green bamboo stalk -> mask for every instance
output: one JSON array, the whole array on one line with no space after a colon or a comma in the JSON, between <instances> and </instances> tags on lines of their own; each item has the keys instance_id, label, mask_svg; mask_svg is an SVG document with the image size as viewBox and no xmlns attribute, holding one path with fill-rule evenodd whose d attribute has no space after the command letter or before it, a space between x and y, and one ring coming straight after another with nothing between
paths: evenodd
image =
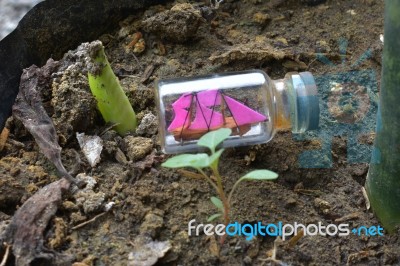
<instances>
[{"instance_id":1,"label":"green bamboo stalk","mask_svg":"<svg viewBox=\"0 0 400 266\"><path fill-rule=\"evenodd\" d=\"M88 72L89 85L92 93L97 101L97 105L105 121L116 124L115 129L120 135L124 135L129 132L133 132L136 128L137 122L135 113L117 78L113 72L104 52L104 48L100 41L94 41L89 46L90 62Z\"/></svg>"},{"instance_id":2,"label":"green bamboo stalk","mask_svg":"<svg viewBox=\"0 0 400 266\"><path fill-rule=\"evenodd\" d=\"M372 157L365 187L373 210L384 227L389 232L394 232L400 223L400 102L400 0L385 0L385 21L384 40L383 63L382 77L379 108L377 122L376 135Z\"/></svg>"}]
</instances>

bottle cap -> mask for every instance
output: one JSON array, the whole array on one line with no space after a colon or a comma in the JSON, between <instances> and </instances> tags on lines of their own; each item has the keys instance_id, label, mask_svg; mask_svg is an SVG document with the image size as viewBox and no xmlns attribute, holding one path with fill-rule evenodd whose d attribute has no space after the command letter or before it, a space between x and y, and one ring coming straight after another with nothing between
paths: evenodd
<instances>
[{"instance_id":1,"label":"bottle cap","mask_svg":"<svg viewBox=\"0 0 400 266\"><path fill-rule=\"evenodd\" d=\"M294 74L289 74L290 86L291 115L292 131L294 133L302 133L309 130L313 130L318 129L319 123L319 116L320 112L317 88L313 75L309 72L302 72Z\"/></svg>"}]
</instances>

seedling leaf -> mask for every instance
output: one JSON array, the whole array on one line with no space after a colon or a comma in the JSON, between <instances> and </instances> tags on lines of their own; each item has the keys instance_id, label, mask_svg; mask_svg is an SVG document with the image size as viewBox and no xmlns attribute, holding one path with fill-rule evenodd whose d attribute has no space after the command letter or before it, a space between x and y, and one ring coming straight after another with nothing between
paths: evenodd
<instances>
[{"instance_id":1,"label":"seedling leaf","mask_svg":"<svg viewBox=\"0 0 400 266\"><path fill-rule=\"evenodd\" d=\"M240 178L241 181L256 180L273 180L277 178L278 176L278 174L274 172L267 170L255 170L248 173L244 176Z\"/></svg>"},{"instance_id":2,"label":"seedling leaf","mask_svg":"<svg viewBox=\"0 0 400 266\"><path fill-rule=\"evenodd\" d=\"M207 147L211 150L212 153L214 153L217 146L231 135L232 130L228 128L220 128L220 129L213 131L209 132L203 136L199 139L197 145Z\"/></svg>"},{"instance_id":3,"label":"seedling leaf","mask_svg":"<svg viewBox=\"0 0 400 266\"><path fill-rule=\"evenodd\" d=\"M209 166L209 157L207 154L203 153L198 153L200 154L182 154L171 158L162 164L163 167L171 168L175 168L190 167L197 169L201 169Z\"/></svg>"},{"instance_id":4,"label":"seedling leaf","mask_svg":"<svg viewBox=\"0 0 400 266\"><path fill-rule=\"evenodd\" d=\"M216 213L218 214L214 214L209 217L208 216L207 222L211 222L216 219L222 216L222 214L220 213Z\"/></svg>"},{"instance_id":5,"label":"seedling leaf","mask_svg":"<svg viewBox=\"0 0 400 266\"><path fill-rule=\"evenodd\" d=\"M212 198L211 196L211 201L219 210L223 211L224 209L222 201L218 198L213 196Z\"/></svg>"},{"instance_id":6,"label":"seedling leaf","mask_svg":"<svg viewBox=\"0 0 400 266\"><path fill-rule=\"evenodd\" d=\"M219 149L218 151L212 154L209 158L209 162L210 166L216 165L214 166L216 167L218 166L218 162L221 155L224 151L224 149Z\"/></svg>"}]
</instances>

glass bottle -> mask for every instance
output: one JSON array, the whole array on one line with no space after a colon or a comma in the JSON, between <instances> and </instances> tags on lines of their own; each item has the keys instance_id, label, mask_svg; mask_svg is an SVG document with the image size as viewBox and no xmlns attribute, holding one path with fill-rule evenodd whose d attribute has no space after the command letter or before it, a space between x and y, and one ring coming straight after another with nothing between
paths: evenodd
<instances>
[{"instance_id":1,"label":"glass bottle","mask_svg":"<svg viewBox=\"0 0 400 266\"><path fill-rule=\"evenodd\" d=\"M294 73L288 73L283 79L273 80L268 77L265 72L258 70L251 70L185 78L159 80L156 85L156 101L159 113L159 130L162 148L165 153L177 153L197 151L201 149L196 144L197 140L207 132L224 127L233 129L231 136L223 142L222 147L229 147L267 143L277 131L291 128L293 133L299 133L318 128L319 118L319 105L316 85L312 74L308 72Z\"/></svg>"}]
</instances>

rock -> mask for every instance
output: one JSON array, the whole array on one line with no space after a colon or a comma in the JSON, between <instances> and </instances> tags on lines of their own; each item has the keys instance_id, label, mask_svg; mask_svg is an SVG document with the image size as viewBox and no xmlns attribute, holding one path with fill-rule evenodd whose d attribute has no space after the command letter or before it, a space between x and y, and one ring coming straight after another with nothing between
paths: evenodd
<instances>
[{"instance_id":1,"label":"rock","mask_svg":"<svg viewBox=\"0 0 400 266\"><path fill-rule=\"evenodd\" d=\"M78 206L73 202L71 201L64 201L62 204L63 208L68 211L75 211L79 210Z\"/></svg>"},{"instance_id":2,"label":"rock","mask_svg":"<svg viewBox=\"0 0 400 266\"><path fill-rule=\"evenodd\" d=\"M97 183L93 177L84 174L80 174L75 178L79 181L83 181L86 182L86 187L82 189L77 191L73 196L76 200L76 204L80 207L82 207L85 214L97 211L102 209L102 206L105 200L105 192L98 192L92 191Z\"/></svg>"},{"instance_id":3,"label":"rock","mask_svg":"<svg viewBox=\"0 0 400 266\"><path fill-rule=\"evenodd\" d=\"M100 155L103 148L103 143L102 139L98 136L95 136L85 135L85 133L78 133L77 131L76 135L79 145L83 153L91 166L91 167L95 167L100 161Z\"/></svg>"},{"instance_id":4,"label":"rock","mask_svg":"<svg viewBox=\"0 0 400 266\"><path fill-rule=\"evenodd\" d=\"M156 134L158 129L158 120L156 116L151 113L146 113L142 119L136 131L136 132L138 135L147 136L151 136Z\"/></svg>"},{"instance_id":5,"label":"rock","mask_svg":"<svg viewBox=\"0 0 400 266\"><path fill-rule=\"evenodd\" d=\"M144 221L140 227L140 233L143 234L149 235L153 238L155 238L156 235L160 229L161 228L162 228L164 222L163 217L160 216L154 213L150 212L145 216L145 220Z\"/></svg>"},{"instance_id":6,"label":"rock","mask_svg":"<svg viewBox=\"0 0 400 266\"><path fill-rule=\"evenodd\" d=\"M291 197L287 199L285 203L285 208L290 209L288 208L293 208L297 203L296 199L295 199Z\"/></svg>"},{"instance_id":7,"label":"rock","mask_svg":"<svg viewBox=\"0 0 400 266\"><path fill-rule=\"evenodd\" d=\"M258 12L253 15L253 21L258 24L262 26L265 26L271 19L269 15L264 13Z\"/></svg>"},{"instance_id":8,"label":"rock","mask_svg":"<svg viewBox=\"0 0 400 266\"><path fill-rule=\"evenodd\" d=\"M87 218L87 217L81 214L81 212L77 211L79 212L75 212L71 213L70 218L72 224L78 224L88 219Z\"/></svg>"},{"instance_id":9,"label":"rock","mask_svg":"<svg viewBox=\"0 0 400 266\"><path fill-rule=\"evenodd\" d=\"M124 141L126 146L126 150L125 152L129 159L133 161L137 161L143 159L146 155L150 153L153 147L153 142L150 138L138 137L128 136L123 139L125 140Z\"/></svg>"},{"instance_id":10,"label":"rock","mask_svg":"<svg viewBox=\"0 0 400 266\"><path fill-rule=\"evenodd\" d=\"M324 214L328 214L330 212L331 208L331 207L330 203L320 198L315 198L314 202L314 206L316 207L318 211Z\"/></svg>"},{"instance_id":11,"label":"rock","mask_svg":"<svg viewBox=\"0 0 400 266\"><path fill-rule=\"evenodd\" d=\"M52 117L54 123L58 134L62 135L60 140L65 140L59 144L63 145L67 141L74 137L75 132L85 132L94 127L95 121L97 117L97 107L96 101L90 91L87 76L87 72L84 58L88 51L86 46L82 45L75 50L68 52L60 62L62 66L54 76L52 87L52 95L51 104L54 110Z\"/></svg>"},{"instance_id":12,"label":"rock","mask_svg":"<svg viewBox=\"0 0 400 266\"><path fill-rule=\"evenodd\" d=\"M163 39L178 43L182 43L187 41L195 35L202 19L200 10L195 9L191 4L187 3L179 4L174 6L169 10L155 14L155 15L143 21L144 30L148 32L153 33Z\"/></svg>"},{"instance_id":13,"label":"rock","mask_svg":"<svg viewBox=\"0 0 400 266\"><path fill-rule=\"evenodd\" d=\"M153 265L157 263L158 259L162 258L172 247L170 241L154 241L147 237L142 235L139 236L134 239L134 249L130 254L129 252L128 263L129 266L149 266Z\"/></svg>"},{"instance_id":14,"label":"rock","mask_svg":"<svg viewBox=\"0 0 400 266\"><path fill-rule=\"evenodd\" d=\"M331 49L328 43L324 40L320 40L316 42L316 46L317 46L316 52L324 53L328 53L331 52Z\"/></svg>"}]
</instances>

